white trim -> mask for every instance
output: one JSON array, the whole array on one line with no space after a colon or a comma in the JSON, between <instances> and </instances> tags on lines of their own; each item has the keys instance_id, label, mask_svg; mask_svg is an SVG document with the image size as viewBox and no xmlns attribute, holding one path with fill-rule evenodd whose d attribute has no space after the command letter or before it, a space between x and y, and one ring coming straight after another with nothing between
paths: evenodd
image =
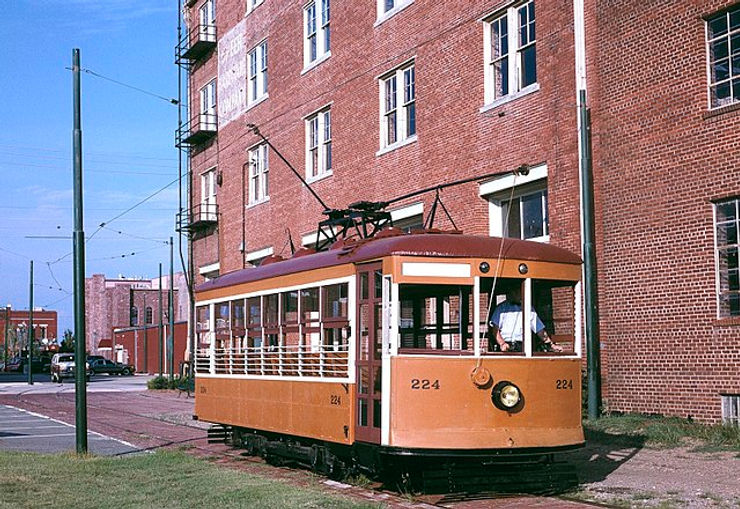
<instances>
[{"instance_id":1,"label":"white trim","mask_svg":"<svg viewBox=\"0 0 740 509\"><path fill-rule=\"evenodd\" d=\"M267 196L259 200L249 203L245 206L246 209L250 209L256 206L264 203L269 202L270 198L271 197Z\"/></svg>"},{"instance_id":2,"label":"white trim","mask_svg":"<svg viewBox=\"0 0 740 509\"><path fill-rule=\"evenodd\" d=\"M264 2L264 0L247 0L246 5L246 9L245 16L251 13L252 12Z\"/></svg>"},{"instance_id":3,"label":"white trim","mask_svg":"<svg viewBox=\"0 0 740 509\"><path fill-rule=\"evenodd\" d=\"M308 184L314 183L322 180L333 175L333 171L331 170L329 171L321 174L315 177L306 177L305 179Z\"/></svg>"},{"instance_id":4,"label":"white trim","mask_svg":"<svg viewBox=\"0 0 740 509\"><path fill-rule=\"evenodd\" d=\"M220 262L210 264L199 267L199 274L202 275L212 272L220 270Z\"/></svg>"},{"instance_id":5,"label":"white trim","mask_svg":"<svg viewBox=\"0 0 740 509\"><path fill-rule=\"evenodd\" d=\"M403 140L387 146L381 149L376 152L376 156L380 156L386 153L390 152L407 145L417 142L417 136L416 134L412 136Z\"/></svg>"},{"instance_id":6,"label":"white trim","mask_svg":"<svg viewBox=\"0 0 740 509\"><path fill-rule=\"evenodd\" d=\"M382 5L381 5L384 0L377 0L377 19L372 27L377 27L383 23L408 7L414 3L414 0L399 0L398 4L388 11L382 13Z\"/></svg>"},{"instance_id":7,"label":"white trim","mask_svg":"<svg viewBox=\"0 0 740 509\"><path fill-rule=\"evenodd\" d=\"M352 384L357 383L350 376L346 377L330 377L308 376L292 376L270 375L258 375L236 374L221 374L203 373L199 372L195 375L199 378L243 379L281 381L294 381L313 382L336 383L345 383Z\"/></svg>"},{"instance_id":8,"label":"white trim","mask_svg":"<svg viewBox=\"0 0 740 509\"><path fill-rule=\"evenodd\" d=\"M484 113L504 104L511 102L520 98L539 91L540 87L539 82L536 82L518 91L502 97L482 106L479 110L480 113Z\"/></svg>"},{"instance_id":9,"label":"white trim","mask_svg":"<svg viewBox=\"0 0 740 509\"><path fill-rule=\"evenodd\" d=\"M581 358L582 352L583 327L582 324L583 317L582 308L583 303L582 286L582 282L578 281L574 288L574 317L575 321L574 332L574 354Z\"/></svg>"},{"instance_id":10,"label":"white trim","mask_svg":"<svg viewBox=\"0 0 740 509\"><path fill-rule=\"evenodd\" d=\"M305 284L282 287L277 287L259 291L232 295L230 295L226 298L218 298L205 300L196 302L196 307L208 305L240 299L274 294L298 290L320 286L326 286L343 283L350 283L351 288L355 275L338 278L334 278L325 280L320 280ZM355 298L350 293L350 297L354 303Z\"/></svg>"},{"instance_id":11,"label":"white trim","mask_svg":"<svg viewBox=\"0 0 740 509\"><path fill-rule=\"evenodd\" d=\"M268 247L261 249L257 250L246 253L245 260L249 262L255 260L260 259L273 254L273 247Z\"/></svg>"},{"instance_id":12,"label":"white trim","mask_svg":"<svg viewBox=\"0 0 740 509\"><path fill-rule=\"evenodd\" d=\"M479 357L481 356L480 343L480 282L480 276L474 276L473 295L473 311L474 319L473 323L474 349L474 356ZM488 316L485 320L488 321Z\"/></svg>"},{"instance_id":13,"label":"white trim","mask_svg":"<svg viewBox=\"0 0 740 509\"><path fill-rule=\"evenodd\" d=\"M268 99L269 99L269 94L265 93L265 94L247 105L245 112L250 110Z\"/></svg>"},{"instance_id":14,"label":"white trim","mask_svg":"<svg viewBox=\"0 0 740 509\"><path fill-rule=\"evenodd\" d=\"M431 277L469 278L471 275L471 265L467 263L447 263L425 262L402 262L402 276L408 276Z\"/></svg>"},{"instance_id":15,"label":"white trim","mask_svg":"<svg viewBox=\"0 0 740 509\"><path fill-rule=\"evenodd\" d=\"M382 290L382 354L381 409L381 445L390 445L390 426L391 384L391 346L395 322L393 311L393 285L391 275L384 275L382 279L383 283Z\"/></svg>"},{"instance_id":16,"label":"white trim","mask_svg":"<svg viewBox=\"0 0 740 509\"><path fill-rule=\"evenodd\" d=\"M720 261L718 245L717 244L717 204L712 202L713 228L714 261L715 283L716 317L718 320L721 316L721 301L720 297L721 289L721 282L719 266Z\"/></svg>"},{"instance_id":17,"label":"white trim","mask_svg":"<svg viewBox=\"0 0 740 509\"><path fill-rule=\"evenodd\" d=\"M312 62L304 66L300 73L301 76L307 73L321 64L327 60L331 57L331 50L322 55Z\"/></svg>"},{"instance_id":18,"label":"white trim","mask_svg":"<svg viewBox=\"0 0 740 509\"><path fill-rule=\"evenodd\" d=\"M532 330L530 322L530 316L532 309L532 278L524 278L524 291L522 307L522 320L524 349L525 357L530 358L532 357L533 350L532 339Z\"/></svg>"},{"instance_id":19,"label":"white trim","mask_svg":"<svg viewBox=\"0 0 740 509\"><path fill-rule=\"evenodd\" d=\"M479 196L484 197L488 195L493 194L509 189L515 185L520 186L540 180L548 178L548 169L547 164L542 163L530 168L527 176L511 174L495 178L481 184L479 188Z\"/></svg>"},{"instance_id":20,"label":"white trim","mask_svg":"<svg viewBox=\"0 0 740 509\"><path fill-rule=\"evenodd\" d=\"M419 202L390 211L392 221L398 221L419 215L423 215L423 202Z\"/></svg>"}]
</instances>

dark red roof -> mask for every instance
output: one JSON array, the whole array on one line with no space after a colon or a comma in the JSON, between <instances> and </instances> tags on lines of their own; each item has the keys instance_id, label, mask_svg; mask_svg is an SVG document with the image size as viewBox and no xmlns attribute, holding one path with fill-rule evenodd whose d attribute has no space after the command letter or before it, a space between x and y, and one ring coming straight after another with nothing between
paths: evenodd
<instances>
[{"instance_id":1,"label":"dark red roof","mask_svg":"<svg viewBox=\"0 0 740 509\"><path fill-rule=\"evenodd\" d=\"M195 291L200 292L290 274L348 263L359 263L393 255L409 256L497 258L501 247L502 238L456 234L425 234L410 234L369 239L330 250L274 262L255 268L237 270L226 274L197 286ZM571 264L581 264L580 257L564 249L549 244L505 238L502 257L520 260L543 261Z\"/></svg>"}]
</instances>

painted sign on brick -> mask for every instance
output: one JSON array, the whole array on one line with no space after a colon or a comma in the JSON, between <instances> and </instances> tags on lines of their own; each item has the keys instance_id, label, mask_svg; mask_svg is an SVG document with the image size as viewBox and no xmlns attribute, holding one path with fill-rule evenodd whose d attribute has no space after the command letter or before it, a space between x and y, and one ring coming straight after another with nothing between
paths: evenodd
<instances>
[{"instance_id":1,"label":"painted sign on brick","mask_svg":"<svg viewBox=\"0 0 740 509\"><path fill-rule=\"evenodd\" d=\"M232 29L222 36L218 42L218 78L217 83L218 105L218 118L219 130L246 111L246 71L245 20L243 20Z\"/></svg>"}]
</instances>

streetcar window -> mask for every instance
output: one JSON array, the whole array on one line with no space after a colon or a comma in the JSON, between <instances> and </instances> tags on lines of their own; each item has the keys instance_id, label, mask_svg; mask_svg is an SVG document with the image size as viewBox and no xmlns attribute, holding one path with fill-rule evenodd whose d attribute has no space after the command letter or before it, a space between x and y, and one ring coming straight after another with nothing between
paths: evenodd
<instances>
[{"instance_id":1,"label":"streetcar window","mask_svg":"<svg viewBox=\"0 0 740 509\"><path fill-rule=\"evenodd\" d=\"M198 339L200 345L208 345L210 342L210 306L206 305L197 308L196 315L196 328Z\"/></svg>"},{"instance_id":2,"label":"streetcar window","mask_svg":"<svg viewBox=\"0 0 740 509\"><path fill-rule=\"evenodd\" d=\"M229 313L229 302L222 302L215 305L215 309L216 329L221 330L230 328Z\"/></svg>"},{"instance_id":3,"label":"streetcar window","mask_svg":"<svg viewBox=\"0 0 740 509\"><path fill-rule=\"evenodd\" d=\"M319 320L319 288L308 288L300 291L301 305L301 323L308 325L317 325Z\"/></svg>"},{"instance_id":4,"label":"streetcar window","mask_svg":"<svg viewBox=\"0 0 740 509\"><path fill-rule=\"evenodd\" d=\"M265 327L278 327L278 311L279 307L278 302L278 294L272 294L264 296L264 317Z\"/></svg>"},{"instance_id":5,"label":"streetcar window","mask_svg":"<svg viewBox=\"0 0 740 509\"><path fill-rule=\"evenodd\" d=\"M342 318L346 319L348 316L348 283L343 283L341 284L331 285L324 287L324 307L323 316L324 320L336 318Z\"/></svg>"},{"instance_id":6,"label":"streetcar window","mask_svg":"<svg viewBox=\"0 0 740 509\"><path fill-rule=\"evenodd\" d=\"M298 324L298 291L289 291L281 293L282 299L282 307L281 324Z\"/></svg>"},{"instance_id":7,"label":"streetcar window","mask_svg":"<svg viewBox=\"0 0 740 509\"><path fill-rule=\"evenodd\" d=\"M524 280L515 278L481 278L480 293L481 297L479 318L481 335L480 341L481 352L488 353L501 353L517 355L522 355L524 351L522 317L521 310L518 314L511 312L521 305L524 288ZM491 325L492 320L500 323L502 329L497 332Z\"/></svg>"},{"instance_id":8,"label":"streetcar window","mask_svg":"<svg viewBox=\"0 0 740 509\"><path fill-rule=\"evenodd\" d=\"M472 330L472 286L464 285L401 285L399 290L401 306L400 321L401 349L410 353L414 350L461 353L462 352L473 353Z\"/></svg>"},{"instance_id":9,"label":"streetcar window","mask_svg":"<svg viewBox=\"0 0 740 509\"><path fill-rule=\"evenodd\" d=\"M261 311L261 297L253 297L246 300L246 310L247 314L246 318L247 334L247 343L248 347L260 347L262 344Z\"/></svg>"},{"instance_id":10,"label":"streetcar window","mask_svg":"<svg viewBox=\"0 0 740 509\"><path fill-rule=\"evenodd\" d=\"M540 319L544 325L550 340L558 346L564 354L573 354L575 350L575 282L570 282L543 280L532 280L532 301ZM533 335L534 344L533 349L536 355L542 355L559 354L551 348L544 345L540 337Z\"/></svg>"},{"instance_id":11,"label":"streetcar window","mask_svg":"<svg viewBox=\"0 0 740 509\"><path fill-rule=\"evenodd\" d=\"M231 326L232 330L243 330L245 327L245 305L243 299L231 301Z\"/></svg>"}]
</instances>

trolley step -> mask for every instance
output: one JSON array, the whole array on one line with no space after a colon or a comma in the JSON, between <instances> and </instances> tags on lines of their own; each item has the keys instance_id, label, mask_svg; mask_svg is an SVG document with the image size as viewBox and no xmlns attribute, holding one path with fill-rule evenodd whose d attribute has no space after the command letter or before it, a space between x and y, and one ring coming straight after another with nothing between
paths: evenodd
<instances>
[{"instance_id":1,"label":"trolley step","mask_svg":"<svg viewBox=\"0 0 740 509\"><path fill-rule=\"evenodd\" d=\"M207 431L207 443L227 443L231 440L232 434L232 430L231 426L215 425L210 427Z\"/></svg>"}]
</instances>

